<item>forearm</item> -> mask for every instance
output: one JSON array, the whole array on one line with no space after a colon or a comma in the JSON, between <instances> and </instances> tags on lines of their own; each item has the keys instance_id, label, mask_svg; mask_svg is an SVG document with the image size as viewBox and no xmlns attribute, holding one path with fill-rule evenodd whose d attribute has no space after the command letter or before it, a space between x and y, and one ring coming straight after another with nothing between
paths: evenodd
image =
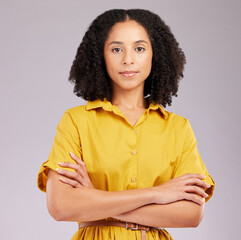
<instances>
[{"instance_id":1,"label":"forearm","mask_svg":"<svg viewBox=\"0 0 241 240\"><path fill-rule=\"evenodd\" d=\"M184 227L197 227L199 224L202 218L204 210L204 205L199 205L195 203L190 201L183 200L172 203L163 205L153 204L144 206L139 208L119 215L118 216L113 217L122 221L131 222L143 225L155 227L170 228L179 227L177 228Z\"/></svg>"},{"instance_id":2,"label":"forearm","mask_svg":"<svg viewBox=\"0 0 241 240\"><path fill-rule=\"evenodd\" d=\"M204 204L200 199L208 196L205 192L205 188L209 187L208 183L202 182L203 176L196 174L186 174L177 178L168 181L158 186L147 188L129 190L112 192L98 190L93 188L83 187L80 183L79 187L60 181L60 175L51 169L48 174L47 187L47 204L49 212L56 220L63 221L92 221L120 215L121 221L125 217L129 221L152 226L158 226L173 227L185 227L191 226L196 223L196 212L198 204ZM186 198L189 202L179 201ZM160 205L146 206L150 204L158 204ZM183 214L186 214L183 220ZM144 218L145 222L143 223Z\"/></svg>"},{"instance_id":3,"label":"forearm","mask_svg":"<svg viewBox=\"0 0 241 240\"><path fill-rule=\"evenodd\" d=\"M48 209L50 213L56 220L63 221L92 221L105 218L127 212L147 204L153 203L152 196L152 192L148 188L144 189L139 189L122 191L114 192L103 191L95 189L85 188L74 188L63 183L59 181L59 175L55 172L51 170L48 174L47 189L47 203Z\"/></svg>"}]
</instances>

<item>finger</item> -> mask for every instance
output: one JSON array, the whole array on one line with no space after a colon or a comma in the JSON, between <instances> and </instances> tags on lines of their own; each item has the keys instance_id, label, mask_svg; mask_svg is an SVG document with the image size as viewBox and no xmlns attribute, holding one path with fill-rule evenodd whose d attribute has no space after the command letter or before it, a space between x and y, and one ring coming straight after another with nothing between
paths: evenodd
<instances>
[{"instance_id":1,"label":"finger","mask_svg":"<svg viewBox=\"0 0 241 240\"><path fill-rule=\"evenodd\" d=\"M89 180L83 179L82 186L88 188L94 188L92 182Z\"/></svg>"},{"instance_id":2,"label":"finger","mask_svg":"<svg viewBox=\"0 0 241 240\"><path fill-rule=\"evenodd\" d=\"M77 175L71 171L65 170L67 171L63 171L60 169L56 170L62 175L66 175L65 176L75 180L79 182L82 186L90 188L94 188L92 183L90 179L87 171L85 166L81 166L73 163L65 162L59 162L58 164L63 167L67 168L71 168L75 170L80 176Z\"/></svg>"},{"instance_id":3,"label":"finger","mask_svg":"<svg viewBox=\"0 0 241 240\"><path fill-rule=\"evenodd\" d=\"M87 170L85 171L85 170L86 168L85 169L78 165L79 168L83 168L80 170L84 171L82 174L84 175L82 175L82 179L81 182L82 180L81 184L86 187L93 188L93 185L88 174Z\"/></svg>"},{"instance_id":4,"label":"finger","mask_svg":"<svg viewBox=\"0 0 241 240\"><path fill-rule=\"evenodd\" d=\"M58 164L62 167L67 168L71 168L75 170L76 170L77 166L77 164L68 162L58 162Z\"/></svg>"},{"instance_id":5,"label":"finger","mask_svg":"<svg viewBox=\"0 0 241 240\"><path fill-rule=\"evenodd\" d=\"M205 177L205 175L198 174L192 173L189 173L185 174L181 176L180 177L180 178L185 179L193 178L204 179Z\"/></svg>"},{"instance_id":6,"label":"finger","mask_svg":"<svg viewBox=\"0 0 241 240\"><path fill-rule=\"evenodd\" d=\"M196 203L200 205L203 205L205 202L205 198L201 198L200 196L194 194L186 193L184 197L185 200L188 200Z\"/></svg>"},{"instance_id":7,"label":"finger","mask_svg":"<svg viewBox=\"0 0 241 240\"><path fill-rule=\"evenodd\" d=\"M84 172L87 174L87 171L85 161L84 163L81 159L71 152L70 151L70 155L73 160L79 165L83 167Z\"/></svg>"},{"instance_id":8,"label":"finger","mask_svg":"<svg viewBox=\"0 0 241 240\"><path fill-rule=\"evenodd\" d=\"M86 174L84 169L83 169L84 167L73 163L67 162L59 162L58 164L62 167L66 168L70 168L73 169L83 177L86 175L84 174Z\"/></svg>"},{"instance_id":9,"label":"finger","mask_svg":"<svg viewBox=\"0 0 241 240\"><path fill-rule=\"evenodd\" d=\"M80 159L74 154L71 152L70 151L70 155L73 160L78 164L74 165L70 165L76 170L76 172L80 174L82 178L81 181L82 186L88 187L90 188L94 188L94 187L89 177L85 162L84 162ZM66 166L68 165L67 163Z\"/></svg>"},{"instance_id":10,"label":"finger","mask_svg":"<svg viewBox=\"0 0 241 240\"><path fill-rule=\"evenodd\" d=\"M79 165L78 163L77 168L77 170L76 171L81 173L81 174L84 178L88 177L89 178L85 163L82 164L84 165Z\"/></svg>"},{"instance_id":11,"label":"finger","mask_svg":"<svg viewBox=\"0 0 241 240\"><path fill-rule=\"evenodd\" d=\"M212 186L200 179L195 178L191 179L192 178L186 180L186 185L196 185L203 188L208 188Z\"/></svg>"},{"instance_id":12,"label":"finger","mask_svg":"<svg viewBox=\"0 0 241 240\"><path fill-rule=\"evenodd\" d=\"M73 180L75 180L81 184L82 182L82 181L81 177L78 173L63 169L58 168L56 169L58 173L64 176Z\"/></svg>"},{"instance_id":13,"label":"finger","mask_svg":"<svg viewBox=\"0 0 241 240\"><path fill-rule=\"evenodd\" d=\"M60 181L73 187L76 188L82 187L81 184L74 180L68 178L62 177L60 177Z\"/></svg>"},{"instance_id":14,"label":"finger","mask_svg":"<svg viewBox=\"0 0 241 240\"><path fill-rule=\"evenodd\" d=\"M74 154L71 152L70 151L70 155L73 160L75 160L76 163L83 167L83 169L86 177L87 175L88 177L88 174L85 162L84 162L80 159Z\"/></svg>"},{"instance_id":15,"label":"finger","mask_svg":"<svg viewBox=\"0 0 241 240\"><path fill-rule=\"evenodd\" d=\"M192 193L194 193L198 195L203 198L207 198L209 195L203 190L204 189L197 186L186 186L185 188L185 192Z\"/></svg>"},{"instance_id":16,"label":"finger","mask_svg":"<svg viewBox=\"0 0 241 240\"><path fill-rule=\"evenodd\" d=\"M85 164L81 159L71 152L70 151L70 155L73 160L78 164L82 165L86 165Z\"/></svg>"}]
</instances>

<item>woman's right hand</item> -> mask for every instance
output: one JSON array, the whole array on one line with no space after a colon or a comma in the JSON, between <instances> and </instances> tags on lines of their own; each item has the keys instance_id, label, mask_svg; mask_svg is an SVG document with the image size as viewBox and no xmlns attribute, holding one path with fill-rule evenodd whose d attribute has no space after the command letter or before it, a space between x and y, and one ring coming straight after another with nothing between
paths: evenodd
<instances>
[{"instance_id":1,"label":"woman's right hand","mask_svg":"<svg viewBox=\"0 0 241 240\"><path fill-rule=\"evenodd\" d=\"M170 180L158 186L153 187L155 194L154 200L156 204L166 204L174 202L181 200L187 200L192 201L200 205L202 205L205 201L203 200L209 196L206 192L205 194L205 189L210 187L211 186L202 180L206 177L205 176L198 174L193 174L189 173L176 178Z\"/></svg>"}]
</instances>

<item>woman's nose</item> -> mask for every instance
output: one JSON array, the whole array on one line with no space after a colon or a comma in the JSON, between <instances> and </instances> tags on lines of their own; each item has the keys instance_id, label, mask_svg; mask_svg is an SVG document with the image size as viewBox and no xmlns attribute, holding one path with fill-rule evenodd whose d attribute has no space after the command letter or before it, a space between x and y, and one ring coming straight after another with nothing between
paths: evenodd
<instances>
[{"instance_id":1,"label":"woman's nose","mask_svg":"<svg viewBox=\"0 0 241 240\"><path fill-rule=\"evenodd\" d=\"M123 64L128 65L130 64L134 64L134 58L133 53L129 52L131 51L126 51L123 56Z\"/></svg>"}]
</instances>

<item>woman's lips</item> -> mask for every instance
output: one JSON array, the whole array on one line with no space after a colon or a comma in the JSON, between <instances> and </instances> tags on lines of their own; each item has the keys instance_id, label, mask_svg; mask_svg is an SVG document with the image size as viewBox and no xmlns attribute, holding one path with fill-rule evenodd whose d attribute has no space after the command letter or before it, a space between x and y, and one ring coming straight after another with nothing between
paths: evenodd
<instances>
[{"instance_id":1,"label":"woman's lips","mask_svg":"<svg viewBox=\"0 0 241 240\"><path fill-rule=\"evenodd\" d=\"M125 77L129 77L127 78L135 76L137 73L137 71L123 71L125 72L120 72L121 75Z\"/></svg>"}]
</instances>

